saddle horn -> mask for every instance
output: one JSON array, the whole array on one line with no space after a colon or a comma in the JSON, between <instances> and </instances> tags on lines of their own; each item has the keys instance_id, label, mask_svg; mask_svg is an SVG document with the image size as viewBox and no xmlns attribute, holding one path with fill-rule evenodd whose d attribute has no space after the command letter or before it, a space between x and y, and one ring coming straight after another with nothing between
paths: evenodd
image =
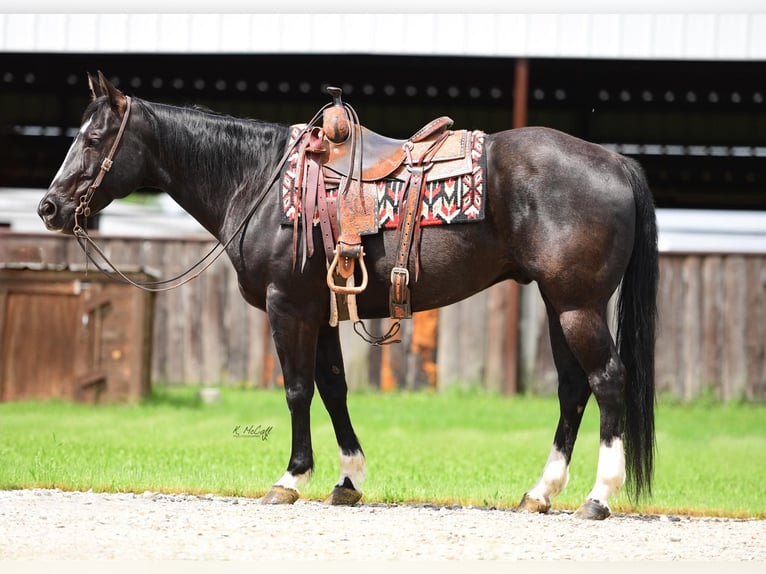
<instances>
[{"instance_id":1,"label":"saddle horn","mask_svg":"<svg viewBox=\"0 0 766 574\"><path fill-rule=\"evenodd\" d=\"M342 89L338 87L328 86L327 89L328 94L333 97L333 104L323 112L323 129L328 140L337 144L344 142L348 139L350 132L349 119L343 103L341 99Z\"/></svg>"}]
</instances>

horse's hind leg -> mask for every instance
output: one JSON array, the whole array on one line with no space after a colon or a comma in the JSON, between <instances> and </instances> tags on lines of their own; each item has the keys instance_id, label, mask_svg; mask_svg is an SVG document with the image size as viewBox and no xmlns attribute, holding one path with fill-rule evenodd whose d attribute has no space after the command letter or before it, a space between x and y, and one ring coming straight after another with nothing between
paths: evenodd
<instances>
[{"instance_id":1,"label":"horse's hind leg","mask_svg":"<svg viewBox=\"0 0 766 574\"><path fill-rule=\"evenodd\" d=\"M557 313L546 300L549 323L549 332L553 356L558 373L558 393L560 408L560 415L551 450L542 474L536 484L526 492L519 505L517 510L531 512L547 512L551 506L551 499L560 493L565 487L569 478L569 467L574 446L585 408L591 392L586 375L576 358L572 353L566 340Z\"/></svg>"},{"instance_id":2,"label":"horse's hind leg","mask_svg":"<svg viewBox=\"0 0 766 574\"><path fill-rule=\"evenodd\" d=\"M347 406L347 386L338 328L324 325L320 328L317 351L316 368L316 382L319 392L331 419L340 451L340 479L325 502L334 505L352 505L359 501L362 495L360 488L365 476L366 471L364 454L352 426Z\"/></svg>"},{"instance_id":3,"label":"horse's hind leg","mask_svg":"<svg viewBox=\"0 0 766 574\"><path fill-rule=\"evenodd\" d=\"M519 506L520 510L546 512L550 507L550 500L563 489L568 480L568 470L575 441L589 395L593 392L600 410L600 448L596 482L585 502L575 514L579 517L604 520L610 513L608 498L619 491L625 480L625 460L622 439L624 420L624 392L626 381L626 373L618 354L606 322L606 306L577 308L558 313L546 298L553 354L559 375L560 417L552 449L541 478L524 496Z\"/></svg>"},{"instance_id":4,"label":"horse's hind leg","mask_svg":"<svg viewBox=\"0 0 766 574\"><path fill-rule=\"evenodd\" d=\"M608 500L620 490L626 479L625 457L622 436L624 427L626 371L621 361L606 322L606 304L596 308L587 307L562 312L559 316L562 331L572 353L577 359L587 377L589 386L598 404L600 412L600 447L596 481L585 502L576 513L579 518L604 519L610 515Z\"/></svg>"}]
</instances>

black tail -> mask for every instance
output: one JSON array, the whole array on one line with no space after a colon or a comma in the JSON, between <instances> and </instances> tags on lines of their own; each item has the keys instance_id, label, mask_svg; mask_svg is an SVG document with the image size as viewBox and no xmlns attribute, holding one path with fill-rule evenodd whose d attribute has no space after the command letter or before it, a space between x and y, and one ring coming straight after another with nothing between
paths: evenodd
<instances>
[{"instance_id":1,"label":"black tail","mask_svg":"<svg viewBox=\"0 0 766 574\"><path fill-rule=\"evenodd\" d=\"M659 273L656 218L653 199L643 171L637 162L625 157L624 169L633 190L636 208L636 225L633 251L622 281L618 305L617 343L621 359L628 373L624 438L628 491L636 502L651 495L655 447L654 409L655 403L654 361L656 329L656 299Z\"/></svg>"}]
</instances>

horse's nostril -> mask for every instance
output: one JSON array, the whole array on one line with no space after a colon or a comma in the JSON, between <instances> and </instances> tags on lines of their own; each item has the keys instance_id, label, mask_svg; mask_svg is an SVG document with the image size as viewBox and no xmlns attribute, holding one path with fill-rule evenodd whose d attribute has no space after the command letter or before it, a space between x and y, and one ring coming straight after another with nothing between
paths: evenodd
<instances>
[{"instance_id":1,"label":"horse's nostril","mask_svg":"<svg viewBox=\"0 0 766 574\"><path fill-rule=\"evenodd\" d=\"M39 210L39 214L44 217L51 217L55 215L57 211L56 205L50 200L46 200L40 204Z\"/></svg>"}]
</instances>

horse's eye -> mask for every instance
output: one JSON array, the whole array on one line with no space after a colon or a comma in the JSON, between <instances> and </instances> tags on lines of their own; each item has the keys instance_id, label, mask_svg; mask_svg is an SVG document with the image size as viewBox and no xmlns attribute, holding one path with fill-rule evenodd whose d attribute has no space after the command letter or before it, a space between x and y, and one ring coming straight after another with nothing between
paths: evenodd
<instances>
[{"instance_id":1,"label":"horse's eye","mask_svg":"<svg viewBox=\"0 0 766 574\"><path fill-rule=\"evenodd\" d=\"M92 148L97 147L101 143L101 139L100 134L94 132L89 133L85 135L85 140L82 144L87 148Z\"/></svg>"}]
</instances>

